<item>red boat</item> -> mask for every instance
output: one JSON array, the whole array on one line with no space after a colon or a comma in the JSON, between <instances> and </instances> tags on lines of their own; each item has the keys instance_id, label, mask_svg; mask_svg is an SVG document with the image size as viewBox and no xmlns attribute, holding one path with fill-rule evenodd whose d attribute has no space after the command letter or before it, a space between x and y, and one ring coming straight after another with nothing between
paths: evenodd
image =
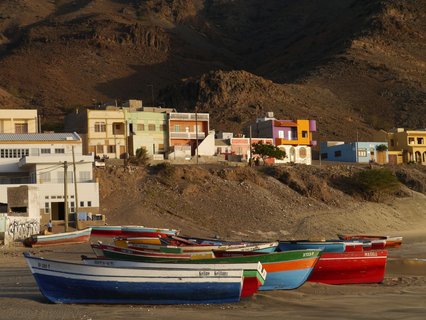
<instances>
[{"instance_id":1,"label":"red boat","mask_svg":"<svg viewBox=\"0 0 426 320\"><path fill-rule=\"evenodd\" d=\"M399 236L385 236L363 235L340 235L339 233L338 237L342 240L368 240L372 242L372 249L381 249L380 246L384 245L383 249L384 248L399 248L402 244L403 237Z\"/></svg>"},{"instance_id":2,"label":"red boat","mask_svg":"<svg viewBox=\"0 0 426 320\"><path fill-rule=\"evenodd\" d=\"M313 282L318 282L328 284L351 284L374 283L379 283L383 281L384 277L388 251L386 250L380 250L376 251L356 252L344 252L340 253L336 252L325 252L321 254L321 256L309 278L308 281Z\"/></svg>"}]
</instances>

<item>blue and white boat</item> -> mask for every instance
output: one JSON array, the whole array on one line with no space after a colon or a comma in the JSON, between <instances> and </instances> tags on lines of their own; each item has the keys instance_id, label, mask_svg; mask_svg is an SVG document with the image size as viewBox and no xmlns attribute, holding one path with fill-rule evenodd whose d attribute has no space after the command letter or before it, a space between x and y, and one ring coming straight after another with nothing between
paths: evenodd
<instances>
[{"instance_id":1,"label":"blue and white boat","mask_svg":"<svg viewBox=\"0 0 426 320\"><path fill-rule=\"evenodd\" d=\"M119 268L89 265L45 259L32 256L28 253L24 253L25 258L37 283L42 294L50 301L56 303L79 303L126 304L203 304L236 302L240 300L243 282L243 269L217 269L204 270L201 265L199 269L188 270L176 269L151 269Z\"/></svg>"}]
</instances>

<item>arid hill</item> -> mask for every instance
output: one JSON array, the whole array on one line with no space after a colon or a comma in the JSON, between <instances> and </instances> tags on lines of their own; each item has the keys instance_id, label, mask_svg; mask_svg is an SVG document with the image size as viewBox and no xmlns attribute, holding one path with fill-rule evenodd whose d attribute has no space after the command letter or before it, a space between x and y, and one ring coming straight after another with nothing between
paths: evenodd
<instances>
[{"instance_id":1,"label":"arid hill","mask_svg":"<svg viewBox=\"0 0 426 320\"><path fill-rule=\"evenodd\" d=\"M0 4L0 107L38 107L44 118L44 128L56 127L65 112L78 105L87 105L117 99L142 98L146 105L155 104L170 105L182 110L208 111L212 113L212 127L222 130L238 130L254 117L273 110L279 118L316 118L321 135L333 139L354 139L357 131L360 138L369 138L375 129L403 126L414 128L426 127L426 0L410 1L388 0L302 0L298 1L286 0L146 0L3 0ZM155 95L154 102L151 97L153 87Z\"/></svg>"},{"instance_id":2,"label":"arid hill","mask_svg":"<svg viewBox=\"0 0 426 320\"><path fill-rule=\"evenodd\" d=\"M325 236L334 237L336 232L384 232L408 229L425 216L426 196L426 170L420 166L392 167L402 184L396 195L380 203L365 201L351 183L351 177L364 168L350 165L316 167L299 165L276 167L231 167L219 165L181 165L173 166L164 164L149 167L132 167L126 170L121 166L96 169L96 175L100 181L101 211L106 215L108 224L113 225L139 224L153 226L162 226L178 228L188 234L211 236L215 234L225 237L253 239L258 238L296 238Z\"/></svg>"}]
</instances>

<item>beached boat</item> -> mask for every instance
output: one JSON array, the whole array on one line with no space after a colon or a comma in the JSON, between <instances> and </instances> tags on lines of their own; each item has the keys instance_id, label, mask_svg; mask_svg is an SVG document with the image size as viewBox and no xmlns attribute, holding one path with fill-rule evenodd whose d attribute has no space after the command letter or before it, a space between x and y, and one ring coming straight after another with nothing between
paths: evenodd
<instances>
[{"instance_id":1,"label":"beached boat","mask_svg":"<svg viewBox=\"0 0 426 320\"><path fill-rule=\"evenodd\" d=\"M108 267L129 268L161 269L174 269L197 270L201 269L210 271L226 269L227 270L243 270L243 286L241 294L242 298L251 296L258 291L259 287L264 284L267 273L260 262L256 263L224 264L205 264L183 263L179 264L171 263L154 263L131 261L96 258L89 258L85 256L81 256L84 264Z\"/></svg>"},{"instance_id":2,"label":"beached boat","mask_svg":"<svg viewBox=\"0 0 426 320\"><path fill-rule=\"evenodd\" d=\"M156 262L161 262L166 259L171 260L180 260L182 259L187 260L210 259L215 258L214 253L210 250L204 251L188 252L184 252L165 248L161 251L156 251L139 249L129 248L123 248L115 246L99 243L95 244L91 244L93 250L98 257L103 257L105 252L113 251L114 252L125 253L137 256L139 261Z\"/></svg>"},{"instance_id":3,"label":"beached boat","mask_svg":"<svg viewBox=\"0 0 426 320\"><path fill-rule=\"evenodd\" d=\"M175 229L155 228L140 226L93 226L93 235L100 236L108 236L115 237L119 236L130 237L156 237L154 238L163 237L177 235L180 231Z\"/></svg>"},{"instance_id":4,"label":"beached boat","mask_svg":"<svg viewBox=\"0 0 426 320\"><path fill-rule=\"evenodd\" d=\"M243 270L229 270L225 269L205 270L201 266L198 270L166 269L133 269L96 266L45 259L31 256L28 252L24 255L41 292L50 301L56 303L71 303L144 304L204 304L238 302L240 298L243 281Z\"/></svg>"},{"instance_id":5,"label":"beached boat","mask_svg":"<svg viewBox=\"0 0 426 320\"><path fill-rule=\"evenodd\" d=\"M52 234L42 235L33 235L28 238L24 240L24 245L28 247L35 247L48 246L59 245L72 244L85 243L89 241L91 233L91 228L86 228L86 229L69 232Z\"/></svg>"},{"instance_id":6,"label":"beached boat","mask_svg":"<svg viewBox=\"0 0 426 320\"><path fill-rule=\"evenodd\" d=\"M122 226L121 231L122 231L122 235L128 237L162 237L173 236L179 234L180 231L176 229L156 228L152 228L141 226Z\"/></svg>"},{"instance_id":7,"label":"beached boat","mask_svg":"<svg viewBox=\"0 0 426 320\"><path fill-rule=\"evenodd\" d=\"M213 250L220 251L243 251L268 252L274 252L277 246L278 246L278 242L258 243L255 244L249 243L230 245L178 245L174 246L170 245L163 246L163 245L150 244L138 243L134 243L130 241L124 242L122 240L114 241L115 246L127 247L132 249L141 250L163 251L168 252L196 252Z\"/></svg>"},{"instance_id":8,"label":"beached boat","mask_svg":"<svg viewBox=\"0 0 426 320\"><path fill-rule=\"evenodd\" d=\"M348 241L336 240L338 241L331 240L321 241L299 240L293 240L289 241L280 241L278 247L278 251L294 250L307 249L320 249L324 252L344 252L363 251L364 246L362 242Z\"/></svg>"},{"instance_id":9,"label":"beached boat","mask_svg":"<svg viewBox=\"0 0 426 320\"><path fill-rule=\"evenodd\" d=\"M367 240L371 241L372 245L372 249L380 249L379 247L384 241L384 247L387 248L399 248L402 244L403 237L399 236L386 236L364 235L346 235L338 234L338 237L343 240Z\"/></svg>"},{"instance_id":10,"label":"beached boat","mask_svg":"<svg viewBox=\"0 0 426 320\"><path fill-rule=\"evenodd\" d=\"M313 282L317 282L329 284L351 284L374 283L379 283L383 281L384 277L388 251L384 250L379 251L353 252L345 252L341 253L331 252L326 252L322 253L320 258L309 278L308 281Z\"/></svg>"},{"instance_id":11,"label":"beached boat","mask_svg":"<svg viewBox=\"0 0 426 320\"><path fill-rule=\"evenodd\" d=\"M242 252L224 252L224 254L231 255L226 257L211 259L203 259L191 260L191 263L211 263L215 264L230 263L246 263L261 262L268 274L264 284L259 290L295 289L304 283L312 271L319 258L321 250L314 249L312 250L298 250L265 254L264 253ZM137 261L150 261L145 257L140 255L137 250L126 249L113 246L108 246L100 244L92 245L92 249L98 257L104 257L110 259ZM155 262L187 263L189 260L182 259L156 258Z\"/></svg>"},{"instance_id":12,"label":"beached boat","mask_svg":"<svg viewBox=\"0 0 426 320\"><path fill-rule=\"evenodd\" d=\"M95 236L99 236L112 237L121 236L122 234L121 226L110 226L104 225L106 226L92 226L92 235Z\"/></svg>"}]
</instances>

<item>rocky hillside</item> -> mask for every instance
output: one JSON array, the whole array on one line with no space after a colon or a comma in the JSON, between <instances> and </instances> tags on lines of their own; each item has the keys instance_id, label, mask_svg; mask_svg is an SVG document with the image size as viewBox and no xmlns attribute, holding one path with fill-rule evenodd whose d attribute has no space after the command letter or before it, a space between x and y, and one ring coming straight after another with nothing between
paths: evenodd
<instances>
[{"instance_id":1,"label":"rocky hillside","mask_svg":"<svg viewBox=\"0 0 426 320\"><path fill-rule=\"evenodd\" d=\"M250 168L246 167L230 167L218 165L182 166L158 165L147 167L131 167L126 170L122 167L108 167L96 170L96 174L100 181L101 210L107 217L107 224L127 224L158 225L183 229L184 233L210 236L217 234L223 236L237 238L275 238L328 236L333 237L337 231L344 232L381 232L408 228L420 219L424 219L426 202L426 171L422 166L397 167L393 168L403 185L394 199L389 198L383 203L366 202L350 183L352 175L364 168L345 165L339 166L294 166Z\"/></svg>"},{"instance_id":2,"label":"rocky hillside","mask_svg":"<svg viewBox=\"0 0 426 320\"><path fill-rule=\"evenodd\" d=\"M237 130L254 117L273 110L279 118L316 118L322 136L340 139L354 139L357 130L361 138L371 136L373 130L395 126L426 127L426 0L410 1L388 0L330 0L326 1L296 0L145 0L2 0L0 7L0 107L38 107L44 118L45 128L52 127L52 122L60 123L62 115L72 107L117 99L142 98L147 106L152 104L151 87L155 92L155 104L171 105L181 110L198 110L212 112L212 128Z\"/></svg>"}]
</instances>

